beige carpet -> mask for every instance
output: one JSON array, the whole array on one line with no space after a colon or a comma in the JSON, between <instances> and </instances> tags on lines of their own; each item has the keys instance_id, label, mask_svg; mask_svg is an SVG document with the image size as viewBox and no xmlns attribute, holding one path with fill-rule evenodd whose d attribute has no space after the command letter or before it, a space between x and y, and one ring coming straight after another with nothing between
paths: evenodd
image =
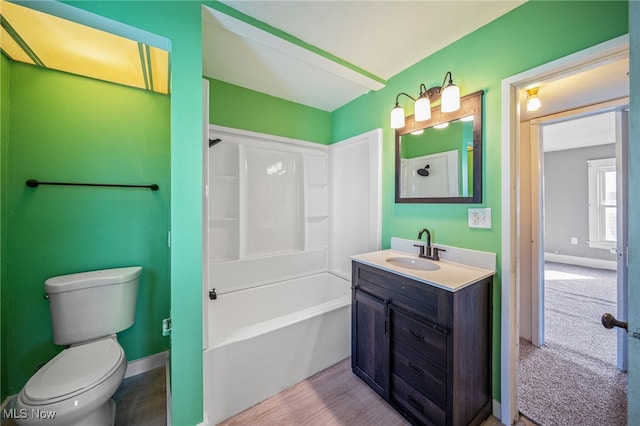
<instances>
[{"instance_id":1,"label":"beige carpet","mask_svg":"<svg viewBox=\"0 0 640 426\"><path fill-rule=\"evenodd\" d=\"M592 426L626 426L626 374L618 371L616 367L598 360L578 359L574 356L566 357L566 352L561 348L550 344L541 349L521 340L520 358L519 403L521 412L530 419L543 426L565 426L569 425Z\"/></svg>"},{"instance_id":2,"label":"beige carpet","mask_svg":"<svg viewBox=\"0 0 640 426\"><path fill-rule=\"evenodd\" d=\"M220 424L226 426L239 425L282 426L329 425L370 426L376 425L395 426L408 425L410 424L361 380L351 372L351 359L347 358L339 363L248 409Z\"/></svg>"},{"instance_id":3,"label":"beige carpet","mask_svg":"<svg viewBox=\"0 0 640 426\"><path fill-rule=\"evenodd\" d=\"M616 311L617 275L614 271L548 262L545 265L545 342L588 357L601 360L616 366L616 331L604 328L601 323L601 314L608 312L615 315Z\"/></svg>"},{"instance_id":4,"label":"beige carpet","mask_svg":"<svg viewBox=\"0 0 640 426\"><path fill-rule=\"evenodd\" d=\"M607 330L600 324L600 317L606 311L615 313L616 287L615 272L547 262L545 269L545 347L537 348L525 341L520 341L519 403L522 414L544 426L562 425L599 426L604 425L611 426L626 425L626 374L616 369L616 333L612 330Z\"/></svg>"}]
</instances>

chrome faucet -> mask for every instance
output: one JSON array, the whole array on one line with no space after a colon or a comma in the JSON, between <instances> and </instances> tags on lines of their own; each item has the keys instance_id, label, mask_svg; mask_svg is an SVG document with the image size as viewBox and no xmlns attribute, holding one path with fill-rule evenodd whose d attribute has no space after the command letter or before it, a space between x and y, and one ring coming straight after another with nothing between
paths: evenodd
<instances>
[{"instance_id":1,"label":"chrome faucet","mask_svg":"<svg viewBox=\"0 0 640 426\"><path fill-rule=\"evenodd\" d=\"M426 244L413 244L420 249L419 253L419 257L439 261L439 253L446 250L436 247L432 247L431 242L431 235L428 229L424 228L419 231L418 239L422 239L422 236L425 232L427 236Z\"/></svg>"}]
</instances>

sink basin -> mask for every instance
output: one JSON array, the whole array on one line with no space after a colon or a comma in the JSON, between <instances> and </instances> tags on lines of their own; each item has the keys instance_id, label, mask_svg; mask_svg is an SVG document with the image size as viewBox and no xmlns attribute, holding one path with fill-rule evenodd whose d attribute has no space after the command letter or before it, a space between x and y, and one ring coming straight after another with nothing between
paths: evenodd
<instances>
[{"instance_id":1,"label":"sink basin","mask_svg":"<svg viewBox=\"0 0 640 426\"><path fill-rule=\"evenodd\" d=\"M439 270L441 267L434 262L425 259L412 257L391 257L386 259L386 263L387 262L395 266L415 270L432 271Z\"/></svg>"}]
</instances>

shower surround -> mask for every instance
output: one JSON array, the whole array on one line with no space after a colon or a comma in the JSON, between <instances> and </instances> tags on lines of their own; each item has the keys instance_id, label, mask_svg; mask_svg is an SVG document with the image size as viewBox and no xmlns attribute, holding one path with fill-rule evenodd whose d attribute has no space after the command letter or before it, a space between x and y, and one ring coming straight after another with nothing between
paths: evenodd
<instances>
[{"instance_id":1,"label":"shower surround","mask_svg":"<svg viewBox=\"0 0 640 426\"><path fill-rule=\"evenodd\" d=\"M209 148L205 180L208 188L205 225L206 245L205 296L215 287L215 299L204 298L204 392L205 424L215 424L349 356L350 350L350 255L378 249L380 245L380 129L330 146L210 125L210 138L222 140Z\"/></svg>"}]
</instances>

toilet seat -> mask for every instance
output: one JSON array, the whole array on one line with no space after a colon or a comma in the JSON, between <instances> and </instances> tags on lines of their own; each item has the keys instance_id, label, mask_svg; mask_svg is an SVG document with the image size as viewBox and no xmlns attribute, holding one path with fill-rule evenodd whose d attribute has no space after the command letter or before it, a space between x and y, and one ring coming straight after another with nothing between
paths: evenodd
<instances>
[{"instance_id":1,"label":"toilet seat","mask_svg":"<svg viewBox=\"0 0 640 426\"><path fill-rule=\"evenodd\" d=\"M95 387L107 380L127 362L122 348L112 336L103 339L81 344L65 349L35 373L29 380L21 392L23 401L31 405L48 405L70 399Z\"/></svg>"}]
</instances>

